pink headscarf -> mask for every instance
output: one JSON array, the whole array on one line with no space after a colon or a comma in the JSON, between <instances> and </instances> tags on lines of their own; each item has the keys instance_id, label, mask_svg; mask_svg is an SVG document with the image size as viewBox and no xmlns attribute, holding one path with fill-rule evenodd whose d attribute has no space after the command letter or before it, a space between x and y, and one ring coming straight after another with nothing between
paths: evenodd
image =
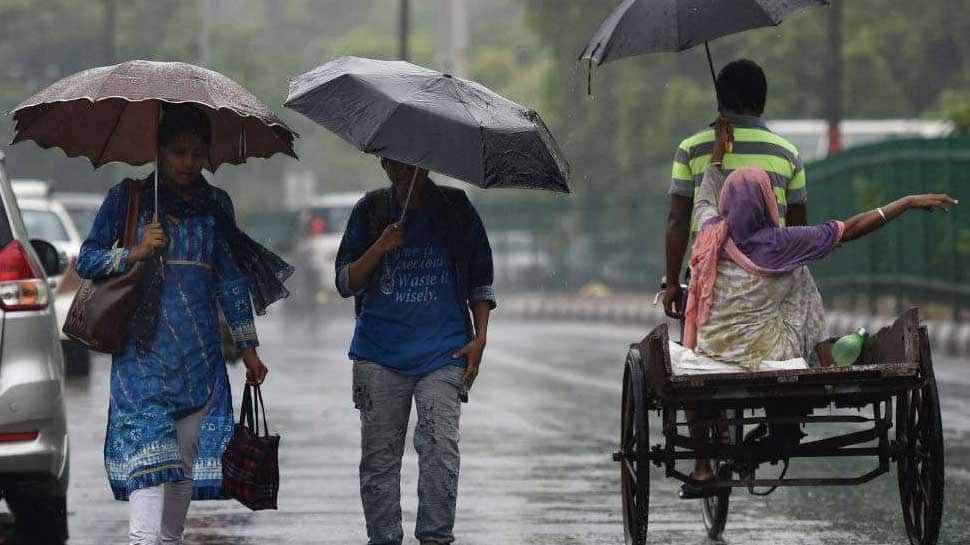
<instances>
[{"instance_id":1,"label":"pink headscarf","mask_svg":"<svg viewBox=\"0 0 970 545\"><path fill-rule=\"evenodd\" d=\"M691 275L686 312L684 346L693 349L697 346L697 329L710 318L719 259L729 259L751 274L762 276L774 276L789 273L810 262L828 255L840 242L844 228L843 222L833 222L816 226L781 228L779 210L770 179L766 172L756 167L742 167L732 172L726 179L718 199L719 216L706 221L697 238L690 261Z\"/></svg>"}]
</instances>

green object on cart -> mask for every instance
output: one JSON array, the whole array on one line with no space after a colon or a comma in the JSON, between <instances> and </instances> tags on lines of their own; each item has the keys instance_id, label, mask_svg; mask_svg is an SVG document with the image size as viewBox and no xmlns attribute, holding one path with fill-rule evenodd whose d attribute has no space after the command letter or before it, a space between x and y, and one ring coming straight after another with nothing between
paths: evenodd
<instances>
[{"instance_id":1,"label":"green object on cart","mask_svg":"<svg viewBox=\"0 0 970 545\"><path fill-rule=\"evenodd\" d=\"M838 339L832 347L832 353L833 359L837 366L843 367L852 365L858 360L862 352L867 333L864 328L852 334L846 335Z\"/></svg>"}]
</instances>

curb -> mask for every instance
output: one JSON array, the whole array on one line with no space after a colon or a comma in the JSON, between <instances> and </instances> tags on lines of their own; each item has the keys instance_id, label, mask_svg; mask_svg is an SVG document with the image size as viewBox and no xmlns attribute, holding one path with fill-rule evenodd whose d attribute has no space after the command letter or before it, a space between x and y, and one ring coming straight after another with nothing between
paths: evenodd
<instances>
[{"instance_id":1,"label":"curb","mask_svg":"<svg viewBox=\"0 0 970 545\"><path fill-rule=\"evenodd\" d=\"M500 311L504 315L520 318L552 320L575 320L645 326L645 332L659 322L668 320L658 306L654 306L651 298L636 296L621 298L592 298L553 296L520 295L506 297L500 304ZM970 355L970 324L946 320L925 320L935 350L951 356ZM867 316L834 311L826 314L827 334L835 336L856 330L863 327L869 332L873 332L891 323L894 318L886 316Z\"/></svg>"},{"instance_id":2,"label":"curb","mask_svg":"<svg viewBox=\"0 0 970 545\"><path fill-rule=\"evenodd\" d=\"M573 297L512 296L504 299L500 304L501 314L524 318L547 319L566 319L614 323L650 325L666 319L663 313L649 301L636 297L621 300L617 299L592 299Z\"/></svg>"}]
</instances>

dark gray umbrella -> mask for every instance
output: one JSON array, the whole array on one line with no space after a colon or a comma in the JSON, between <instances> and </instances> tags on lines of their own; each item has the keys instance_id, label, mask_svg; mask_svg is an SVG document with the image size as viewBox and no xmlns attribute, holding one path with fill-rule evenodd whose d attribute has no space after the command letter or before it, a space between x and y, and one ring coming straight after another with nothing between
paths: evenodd
<instances>
[{"instance_id":1,"label":"dark gray umbrella","mask_svg":"<svg viewBox=\"0 0 970 545\"><path fill-rule=\"evenodd\" d=\"M829 0L626 0L605 19L584 50L580 58L601 65L621 58L655 52L682 51L698 45L720 37L756 28L778 25L791 14L813 7L829 4ZM708 47L707 56L713 77L714 69Z\"/></svg>"},{"instance_id":2,"label":"dark gray umbrella","mask_svg":"<svg viewBox=\"0 0 970 545\"><path fill-rule=\"evenodd\" d=\"M436 171L484 188L509 187L539 189L568 192L569 168L557 144L537 113L506 99L477 83L401 61L387 61L343 56L301 75L291 82L285 106L299 112L330 130L362 151Z\"/></svg>"}]
</instances>

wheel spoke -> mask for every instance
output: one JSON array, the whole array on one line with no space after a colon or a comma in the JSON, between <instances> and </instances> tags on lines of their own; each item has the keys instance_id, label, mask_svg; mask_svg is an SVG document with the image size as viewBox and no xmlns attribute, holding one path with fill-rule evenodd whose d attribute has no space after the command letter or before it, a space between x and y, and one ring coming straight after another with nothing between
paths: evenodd
<instances>
[{"instance_id":1,"label":"wheel spoke","mask_svg":"<svg viewBox=\"0 0 970 545\"><path fill-rule=\"evenodd\" d=\"M896 461L901 501L906 528L912 543L923 544L930 542L937 535L940 519L939 507L942 493L942 479L939 407L934 383L931 378L923 387L898 396L896 441L900 450Z\"/></svg>"},{"instance_id":2,"label":"wheel spoke","mask_svg":"<svg viewBox=\"0 0 970 545\"><path fill-rule=\"evenodd\" d=\"M933 474L932 469L928 467L930 465L925 463L922 466L918 476L918 480L922 491L927 502L931 500L932 496L936 491L933 485Z\"/></svg>"},{"instance_id":3,"label":"wheel spoke","mask_svg":"<svg viewBox=\"0 0 970 545\"><path fill-rule=\"evenodd\" d=\"M926 498L926 492L920 477L915 473L912 483L914 485L912 489L913 493L914 503L917 509L920 509L922 504L925 504Z\"/></svg>"},{"instance_id":4,"label":"wheel spoke","mask_svg":"<svg viewBox=\"0 0 970 545\"><path fill-rule=\"evenodd\" d=\"M638 480L637 469L633 465L633 463L629 459L624 460L623 465L626 470L626 475L635 489Z\"/></svg>"},{"instance_id":5,"label":"wheel spoke","mask_svg":"<svg viewBox=\"0 0 970 545\"><path fill-rule=\"evenodd\" d=\"M914 530L920 538L924 535L924 510L926 503L923 497L923 501L918 505L916 507L913 519L913 524Z\"/></svg>"}]
</instances>

